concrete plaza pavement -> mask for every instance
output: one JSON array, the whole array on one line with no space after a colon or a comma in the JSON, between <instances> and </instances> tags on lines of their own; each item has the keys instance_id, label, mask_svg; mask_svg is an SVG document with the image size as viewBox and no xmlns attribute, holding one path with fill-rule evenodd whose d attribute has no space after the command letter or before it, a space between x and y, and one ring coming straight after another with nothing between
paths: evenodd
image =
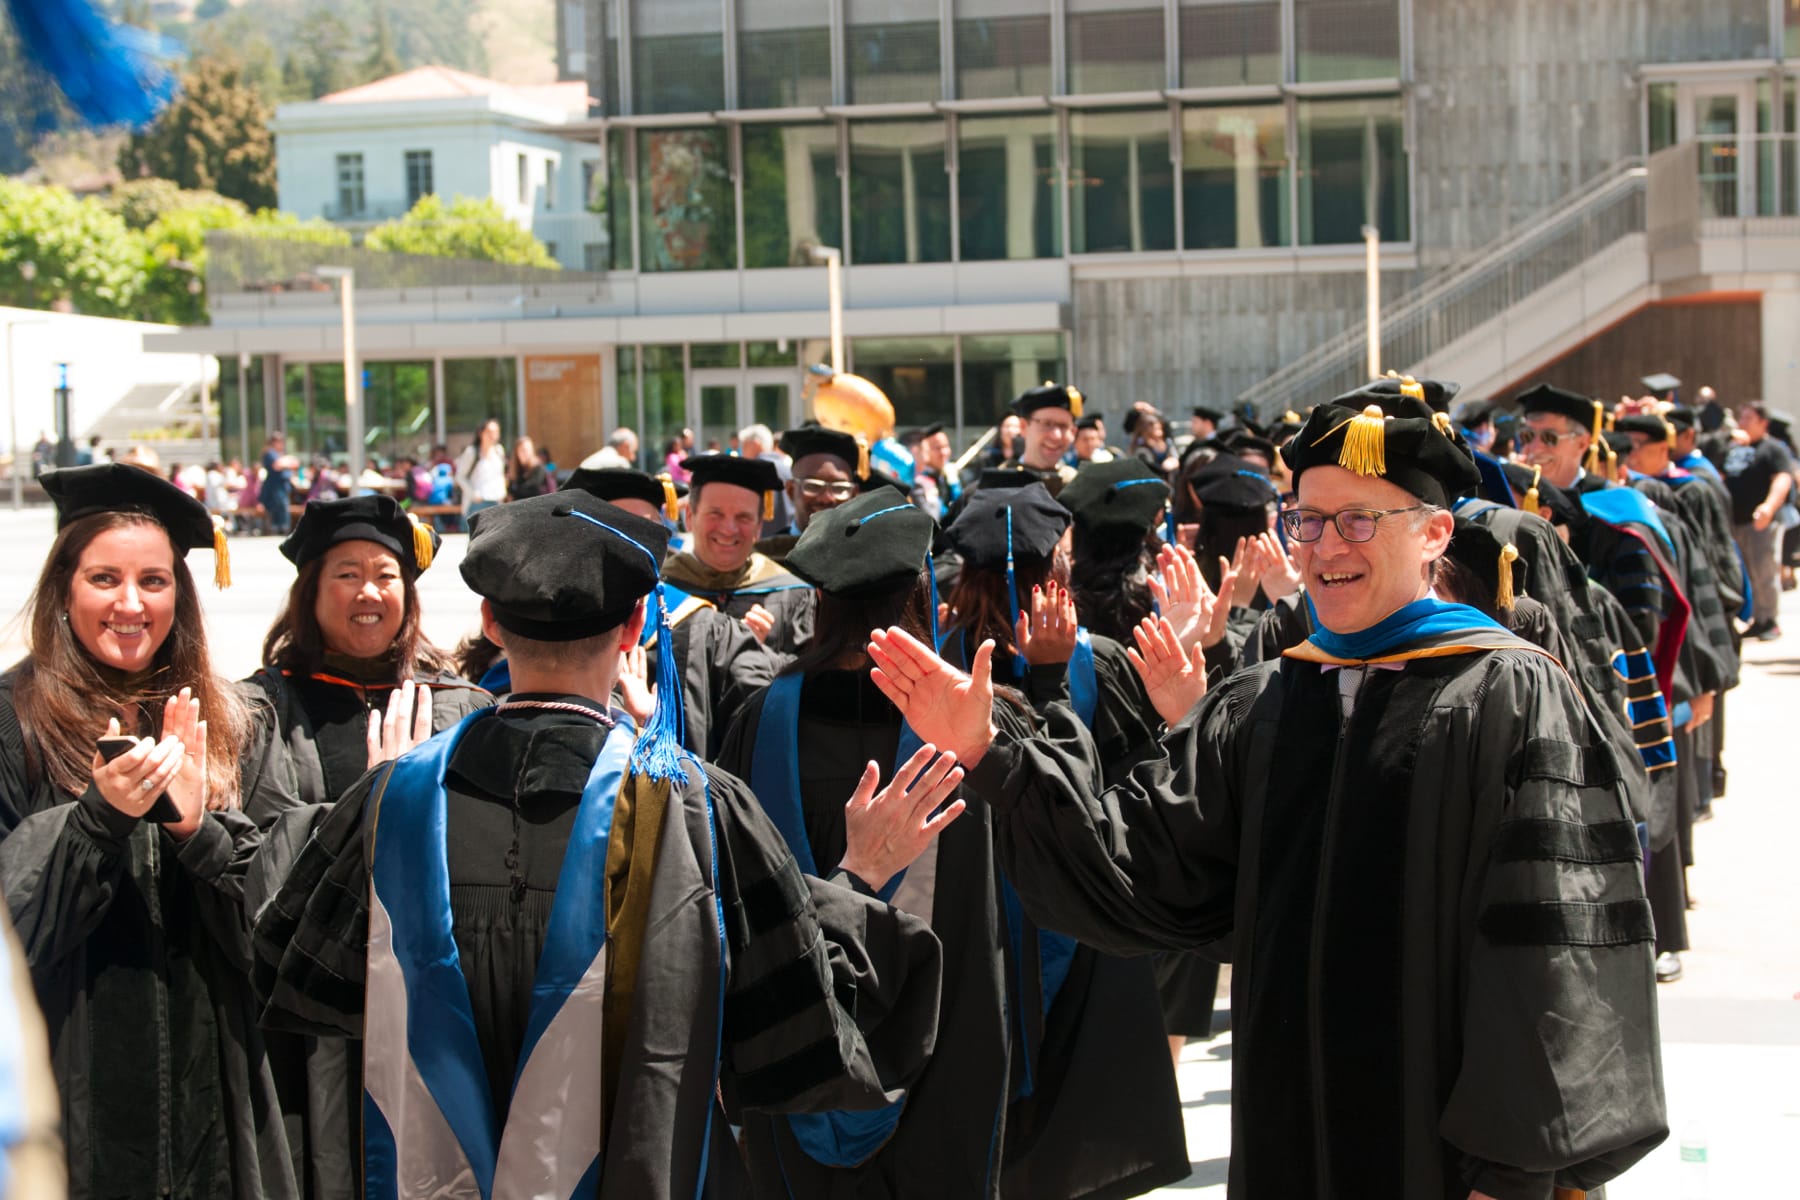
<instances>
[{"instance_id":1,"label":"concrete plaza pavement","mask_svg":"<svg viewBox=\"0 0 1800 1200\"><path fill-rule=\"evenodd\" d=\"M1709 1149L1709 1196L1795 1195L1789 1137L1800 1141L1800 874L1792 867L1800 839L1800 798L1785 750L1800 743L1800 592L1783 596L1788 640L1747 646L1743 684L1728 701L1730 794L1715 804L1716 819L1698 826L1690 884L1699 906L1688 915L1693 950L1684 955L1685 979L1659 988L1665 1071L1672 1138L1607 1191L1611 1200L1685 1200L1677 1145L1685 1133L1701 1131ZM246 675L259 664L261 642L294 576L274 537L232 538L234 587L222 593L211 588L211 553L192 554L217 668L232 677ZM1231 1036L1227 1029L1212 1040L1187 1046L1179 1074L1193 1175L1156 1195L1224 1197L1230 1138ZM24 651L22 611L53 537L53 516L47 507L0 515L0 655L8 665ZM427 634L447 649L476 626L478 605L457 572L467 539L450 534L420 586Z\"/></svg>"}]
</instances>

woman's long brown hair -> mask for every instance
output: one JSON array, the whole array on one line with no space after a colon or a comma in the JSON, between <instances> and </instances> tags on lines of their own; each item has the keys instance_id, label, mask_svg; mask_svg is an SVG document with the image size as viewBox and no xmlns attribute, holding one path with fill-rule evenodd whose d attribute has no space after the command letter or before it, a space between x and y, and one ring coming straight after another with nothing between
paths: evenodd
<instances>
[{"instance_id":1,"label":"woman's long brown hair","mask_svg":"<svg viewBox=\"0 0 1800 1200\"><path fill-rule=\"evenodd\" d=\"M249 734L250 712L233 684L213 673L195 581L180 553L174 554L175 618L144 679L128 687L120 672L103 666L85 649L66 618L72 581L84 550L100 533L132 526L163 528L148 515L111 511L70 521L54 542L30 601L29 656L19 668L13 697L25 743L28 773L71 795L82 795L91 781L95 744L114 715L131 732L133 707L144 712L148 731L160 734L163 703L183 687L190 687L208 727L208 808L238 806L239 760Z\"/></svg>"},{"instance_id":2,"label":"woman's long brown hair","mask_svg":"<svg viewBox=\"0 0 1800 1200\"><path fill-rule=\"evenodd\" d=\"M1008 613L1009 603L1004 569L989 569L964 562L948 598L949 618L945 628L966 631L971 649L990 637L995 641L997 654L1009 655L1015 652L1015 629L1018 613ZM1058 555L1051 558L1022 562L1015 560L1015 583L1021 607L1029 611L1032 588L1053 580L1066 587L1068 582L1067 561Z\"/></svg>"},{"instance_id":3,"label":"woman's long brown hair","mask_svg":"<svg viewBox=\"0 0 1800 1200\"><path fill-rule=\"evenodd\" d=\"M301 567L281 610L266 636L262 655L265 665L299 674L312 674L323 669L326 646L315 612L326 556L321 556ZM402 558L401 569L405 591L402 624L394 642L397 685L406 681L413 671L454 673L455 665L450 656L433 644L421 631L416 570Z\"/></svg>"}]
</instances>

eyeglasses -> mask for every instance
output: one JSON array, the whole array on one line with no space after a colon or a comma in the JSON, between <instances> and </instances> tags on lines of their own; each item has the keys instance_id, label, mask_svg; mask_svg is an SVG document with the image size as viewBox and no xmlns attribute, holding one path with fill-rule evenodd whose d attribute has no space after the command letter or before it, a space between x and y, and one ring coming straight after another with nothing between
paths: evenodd
<instances>
[{"instance_id":1,"label":"eyeglasses","mask_svg":"<svg viewBox=\"0 0 1800 1200\"><path fill-rule=\"evenodd\" d=\"M851 481L831 481L815 478L803 478L799 482L801 494L810 499L816 499L827 496L838 502L845 502L855 497L858 493L858 485Z\"/></svg>"},{"instance_id":2,"label":"eyeglasses","mask_svg":"<svg viewBox=\"0 0 1800 1200\"><path fill-rule=\"evenodd\" d=\"M1071 422L1048 420L1033 417L1029 423L1033 428L1046 432L1059 432L1065 434L1074 434L1076 426Z\"/></svg>"},{"instance_id":3,"label":"eyeglasses","mask_svg":"<svg viewBox=\"0 0 1800 1200\"><path fill-rule=\"evenodd\" d=\"M1571 438L1575 435L1548 430L1537 430L1527 427L1522 427L1515 433L1515 443L1521 449L1539 440L1548 449L1554 449L1561 441Z\"/></svg>"},{"instance_id":4,"label":"eyeglasses","mask_svg":"<svg viewBox=\"0 0 1800 1200\"><path fill-rule=\"evenodd\" d=\"M1303 544L1320 541L1328 522L1333 523L1344 542L1365 543L1375 537L1381 519L1397 514L1424 510L1426 506L1415 505L1402 508L1383 510L1352 508L1329 514L1303 509L1283 511L1279 516L1288 538Z\"/></svg>"}]
</instances>

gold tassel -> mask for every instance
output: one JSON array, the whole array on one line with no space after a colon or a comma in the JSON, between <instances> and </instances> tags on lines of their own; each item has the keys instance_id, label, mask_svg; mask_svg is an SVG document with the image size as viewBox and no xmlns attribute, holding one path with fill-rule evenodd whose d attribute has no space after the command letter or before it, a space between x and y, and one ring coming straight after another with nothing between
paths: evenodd
<instances>
[{"instance_id":1,"label":"gold tassel","mask_svg":"<svg viewBox=\"0 0 1800 1200\"><path fill-rule=\"evenodd\" d=\"M1603 437L1605 414L1603 405L1597 400L1592 401L1593 411L1590 449L1586 457L1585 468L1592 473L1598 473L1601 464L1606 457L1607 451Z\"/></svg>"},{"instance_id":2,"label":"gold tassel","mask_svg":"<svg viewBox=\"0 0 1800 1200\"><path fill-rule=\"evenodd\" d=\"M215 555L214 583L218 589L230 588L232 582L229 550L227 542L227 537L223 523L215 520L213 527L213 548Z\"/></svg>"},{"instance_id":3,"label":"gold tassel","mask_svg":"<svg viewBox=\"0 0 1800 1200\"><path fill-rule=\"evenodd\" d=\"M1073 386L1066 386L1065 390L1069 403L1072 417L1078 419L1082 416L1083 408L1083 398L1081 392Z\"/></svg>"},{"instance_id":4,"label":"gold tassel","mask_svg":"<svg viewBox=\"0 0 1800 1200\"><path fill-rule=\"evenodd\" d=\"M1505 610L1511 609L1515 603L1515 596L1512 565L1519 557L1519 553L1515 546L1509 543L1502 546L1498 564L1498 582L1495 598L1496 609Z\"/></svg>"},{"instance_id":5,"label":"gold tassel","mask_svg":"<svg viewBox=\"0 0 1800 1200\"><path fill-rule=\"evenodd\" d=\"M1539 515L1539 504L1540 496L1538 485L1541 478L1542 468L1533 466L1533 481L1524 496L1522 502L1524 510L1534 515Z\"/></svg>"},{"instance_id":6,"label":"gold tassel","mask_svg":"<svg viewBox=\"0 0 1800 1200\"><path fill-rule=\"evenodd\" d=\"M1454 422L1447 412L1438 411L1433 413L1432 422L1433 426L1448 439L1455 441Z\"/></svg>"},{"instance_id":7,"label":"gold tassel","mask_svg":"<svg viewBox=\"0 0 1800 1200\"><path fill-rule=\"evenodd\" d=\"M1347 426L1339 459L1339 465L1357 474L1367 476L1385 474L1385 415L1379 406L1370 405L1360 413L1321 435L1312 445L1317 445Z\"/></svg>"},{"instance_id":8,"label":"gold tassel","mask_svg":"<svg viewBox=\"0 0 1800 1200\"><path fill-rule=\"evenodd\" d=\"M775 495L773 491L763 493L763 518L765 522L773 520L775 513Z\"/></svg>"},{"instance_id":9,"label":"gold tassel","mask_svg":"<svg viewBox=\"0 0 1800 1200\"><path fill-rule=\"evenodd\" d=\"M856 470L859 480L865 480L869 478L871 469L869 444L865 435L857 434L855 438L858 450L858 454Z\"/></svg>"},{"instance_id":10,"label":"gold tassel","mask_svg":"<svg viewBox=\"0 0 1800 1200\"><path fill-rule=\"evenodd\" d=\"M1664 418L1665 437L1666 443L1671 450L1677 447L1677 435L1675 427Z\"/></svg>"},{"instance_id":11,"label":"gold tassel","mask_svg":"<svg viewBox=\"0 0 1800 1200\"><path fill-rule=\"evenodd\" d=\"M679 519L679 498L674 484L669 474L663 473L657 477L661 483L663 492L663 506L666 517L671 524L678 523Z\"/></svg>"},{"instance_id":12,"label":"gold tassel","mask_svg":"<svg viewBox=\"0 0 1800 1200\"><path fill-rule=\"evenodd\" d=\"M1426 392L1422 385L1411 376L1400 376L1401 383L1400 390L1402 396L1414 399L1422 403L1427 403Z\"/></svg>"},{"instance_id":13,"label":"gold tassel","mask_svg":"<svg viewBox=\"0 0 1800 1200\"><path fill-rule=\"evenodd\" d=\"M1303 424L1301 417L1290 408L1282 416L1281 423L1298 425Z\"/></svg>"},{"instance_id":14,"label":"gold tassel","mask_svg":"<svg viewBox=\"0 0 1800 1200\"><path fill-rule=\"evenodd\" d=\"M409 511L408 518L412 528L413 549L418 571L423 571L429 567L433 561L434 553L431 530Z\"/></svg>"}]
</instances>

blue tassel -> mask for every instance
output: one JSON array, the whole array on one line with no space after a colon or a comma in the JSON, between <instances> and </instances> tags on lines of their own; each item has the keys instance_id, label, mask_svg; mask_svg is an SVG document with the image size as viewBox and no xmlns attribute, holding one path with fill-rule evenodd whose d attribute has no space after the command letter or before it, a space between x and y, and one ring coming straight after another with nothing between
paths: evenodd
<instances>
[{"instance_id":1,"label":"blue tassel","mask_svg":"<svg viewBox=\"0 0 1800 1200\"><path fill-rule=\"evenodd\" d=\"M928 552L926 558L926 569L929 585L929 618L933 652L941 652L942 646L938 614L940 602L938 586L935 575L934 557Z\"/></svg>"},{"instance_id":2,"label":"blue tassel","mask_svg":"<svg viewBox=\"0 0 1800 1200\"><path fill-rule=\"evenodd\" d=\"M1010 610L1009 621L1016 622L1020 614L1020 607L1017 588L1014 557L1012 512L1010 505L1005 508L1007 545L1006 562L1006 579ZM1013 657L1013 669L1015 678L1023 678L1026 671L1026 664L1022 655L1015 653Z\"/></svg>"},{"instance_id":3,"label":"blue tassel","mask_svg":"<svg viewBox=\"0 0 1800 1200\"><path fill-rule=\"evenodd\" d=\"M139 129L151 123L174 96L177 86L176 76L156 59L174 57L164 40L145 31L107 20L89 0L6 0L25 57L50 75L84 122L97 127L126 125Z\"/></svg>"}]
</instances>

